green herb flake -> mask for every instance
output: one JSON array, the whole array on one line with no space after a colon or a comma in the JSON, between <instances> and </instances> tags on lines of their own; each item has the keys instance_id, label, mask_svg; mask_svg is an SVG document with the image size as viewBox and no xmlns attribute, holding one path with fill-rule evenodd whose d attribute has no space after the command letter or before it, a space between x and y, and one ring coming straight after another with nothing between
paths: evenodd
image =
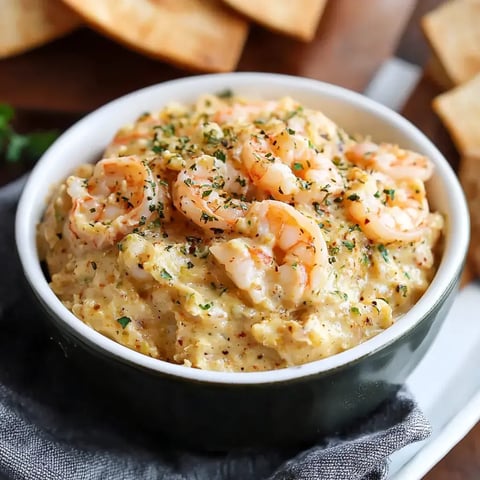
<instances>
[{"instance_id":1,"label":"green herb flake","mask_svg":"<svg viewBox=\"0 0 480 480\"><path fill-rule=\"evenodd\" d=\"M235 182L239 184L241 187L245 187L246 185L246 179L239 176L235 179Z\"/></svg>"},{"instance_id":2,"label":"green herb flake","mask_svg":"<svg viewBox=\"0 0 480 480\"><path fill-rule=\"evenodd\" d=\"M165 135L171 137L169 136L173 136L175 133L175 126L172 124L166 124L168 125L164 125L160 126L160 128Z\"/></svg>"},{"instance_id":3,"label":"green herb flake","mask_svg":"<svg viewBox=\"0 0 480 480\"><path fill-rule=\"evenodd\" d=\"M389 196L392 201L394 200L395 194L395 190L393 189L384 189L383 192L388 196Z\"/></svg>"},{"instance_id":4,"label":"green herb flake","mask_svg":"<svg viewBox=\"0 0 480 480\"><path fill-rule=\"evenodd\" d=\"M198 307L205 311L209 310L212 306L212 304L211 303L207 303L205 304L201 304L197 305L200 306Z\"/></svg>"},{"instance_id":5,"label":"green herb flake","mask_svg":"<svg viewBox=\"0 0 480 480\"><path fill-rule=\"evenodd\" d=\"M350 241L346 240L342 242L345 247L350 251L354 251L353 250L355 246L355 242L354 241Z\"/></svg>"},{"instance_id":6,"label":"green herb flake","mask_svg":"<svg viewBox=\"0 0 480 480\"><path fill-rule=\"evenodd\" d=\"M293 169L298 171L299 170L303 170L303 165L300 163L294 163L293 165Z\"/></svg>"},{"instance_id":7,"label":"green herb flake","mask_svg":"<svg viewBox=\"0 0 480 480\"><path fill-rule=\"evenodd\" d=\"M377 248L378 250L381 254L384 261L388 263L389 261L389 256L388 251L384 245L383 244L379 244Z\"/></svg>"},{"instance_id":8,"label":"green herb flake","mask_svg":"<svg viewBox=\"0 0 480 480\"><path fill-rule=\"evenodd\" d=\"M320 206L321 205L317 202L313 202L313 204L312 204L316 213L319 215L323 215L324 213Z\"/></svg>"},{"instance_id":9,"label":"green herb flake","mask_svg":"<svg viewBox=\"0 0 480 480\"><path fill-rule=\"evenodd\" d=\"M200 217L200 220L207 224L207 223L215 220L215 217L212 216L207 214L206 212L202 211L202 213Z\"/></svg>"},{"instance_id":10,"label":"green herb flake","mask_svg":"<svg viewBox=\"0 0 480 480\"><path fill-rule=\"evenodd\" d=\"M408 288L407 285L397 285L396 290L397 292L402 294L403 297L406 297L408 292Z\"/></svg>"},{"instance_id":11,"label":"green herb flake","mask_svg":"<svg viewBox=\"0 0 480 480\"><path fill-rule=\"evenodd\" d=\"M226 162L226 156L224 152L220 150L216 150L213 154L213 156L224 163Z\"/></svg>"},{"instance_id":12,"label":"green herb flake","mask_svg":"<svg viewBox=\"0 0 480 480\"><path fill-rule=\"evenodd\" d=\"M168 270L162 269L160 273L160 277L163 279L167 280L171 280L173 279L172 275L167 271Z\"/></svg>"},{"instance_id":13,"label":"green herb flake","mask_svg":"<svg viewBox=\"0 0 480 480\"><path fill-rule=\"evenodd\" d=\"M216 96L220 98L225 99L232 98L234 94L232 90L228 88L217 93Z\"/></svg>"},{"instance_id":14,"label":"green herb flake","mask_svg":"<svg viewBox=\"0 0 480 480\"><path fill-rule=\"evenodd\" d=\"M131 319L130 318L126 316L119 317L116 321L121 325L124 330L131 321Z\"/></svg>"},{"instance_id":15,"label":"green herb flake","mask_svg":"<svg viewBox=\"0 0 480 480\"><path fill-rule=\"evenodd\" d=\"M354 306L353 306L350 308L350 312L357 315L360 315L360 311L358 307Z\"/></svg>"},{"instance_id":16,"label":"green herb flake","mask_svg":"<svg viewBox=\"0 0 480 480\"><path fill-rule=\"evenodd\" d=\"M358 194L354 193L352 194L347 197L349 199L347 200L354 201L358 201L360 200L360 196Z\"/></svg>"}]
</instances>

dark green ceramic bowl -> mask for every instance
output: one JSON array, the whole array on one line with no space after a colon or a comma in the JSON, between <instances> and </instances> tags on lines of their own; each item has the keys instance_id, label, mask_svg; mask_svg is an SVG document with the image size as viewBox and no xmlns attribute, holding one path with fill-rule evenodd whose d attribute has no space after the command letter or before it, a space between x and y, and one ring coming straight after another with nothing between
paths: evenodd
<instances>
[{"instance_id":1,"label":"dark green ceramic bowl","mask_svg":"<svg viewBox=\"0 0 480 480\"><path fill-rule=\"evenodd\" d=\"M398 114L360 95L338 87L306 79L270 74L234 73L193 77L165 83L144 89L121 98L90 114L66 132L46 153L33 170L19 203L16 228L18 250L27 279L34 293L63 338L62 342L74 358L78 358L91 377L115 394L116 401L128 406L128 414L146 427L157 431L166 438L190 446L211 449L222 449L237 446L308 443L322 435L343 429L360 417L368 414L399 388L421 359L434 339L454 298L468 245L469 229L468 213L461 188L447 161L423 134ZM50 289L40 267L35 240L35 231L42 214L50 185L64 179L77 164L94 161L119 127L133 120L144 111L159 109L169 101L193 102L201 93L223 91L228 88L240 94L274 98L289 95L309 106L321 110L350 132L371 135L374 140L393 142L427 155L436 166L434 176L427 186L431 205L446 216L445 246L437 273L430 287L413 308L386 331L356 347L328 358L303 365L269 372L247 373L225 373L193 369L150 358L120 345L88 327L65 308Z\"/></svg>"}]
</instances>

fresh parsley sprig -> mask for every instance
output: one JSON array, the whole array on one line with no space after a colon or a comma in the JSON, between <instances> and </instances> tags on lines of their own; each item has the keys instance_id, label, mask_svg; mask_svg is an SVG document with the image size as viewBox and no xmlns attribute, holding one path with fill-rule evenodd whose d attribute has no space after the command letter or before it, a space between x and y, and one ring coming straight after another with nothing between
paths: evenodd
<instances>
[{"instance_id":1,"label":"fresh parsley sprig","mask_svg":"<svg viewBox=\"0 0 480 480\"><path fill-rule=\"evenodd\" d=\"M29 162L35 162L47 149L55 140L58 136L59 132L54 130L50 131L34 132L27 134L20 134L15 131L11 124L15 114L14 110L10 105L0 103L0 158L8 163L16 163L24 161Z\"/></svg>"}]
</instances>

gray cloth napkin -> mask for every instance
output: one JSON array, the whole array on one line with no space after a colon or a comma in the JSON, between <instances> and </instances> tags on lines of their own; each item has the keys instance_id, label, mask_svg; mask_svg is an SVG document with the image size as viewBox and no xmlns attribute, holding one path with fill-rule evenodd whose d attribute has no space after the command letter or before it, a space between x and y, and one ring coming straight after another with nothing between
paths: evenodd
<instances>
[{"instance_id":1,"label":"gray cloth napkin","mask_svg":"<svg viewBox=\"0 0 480 480\"><path fill-rule=\"evenodd\" d=\"M29 300L16 254L13 224L17 200L24 183L24 178L0 189L0 254L2 274L0 278L0 478L19 480L97 480L103 479L148 480L302 480L362 480L385 479L388 474L388 456L409 443L425 439L430 433L430 425L406 389L399 390L397 396L384 404L372 415L344 434L322 440L308 450L240 451L214 455L175 450L161 443L158 437L141 432L128 422L128 414L124 419L114 418L108 403L116 400L102 398L65 357L59 346L50 339L40 314Z\"/></svg>"}]
</instances>

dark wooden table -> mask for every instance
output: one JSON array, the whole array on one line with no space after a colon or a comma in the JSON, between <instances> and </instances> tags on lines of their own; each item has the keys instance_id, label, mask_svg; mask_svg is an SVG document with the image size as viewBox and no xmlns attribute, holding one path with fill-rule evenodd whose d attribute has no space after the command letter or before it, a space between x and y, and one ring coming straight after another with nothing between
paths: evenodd
<instances>
[{"instance_id":1,"label":"dark wooden table","mask_svg":"<svg viewBox=\"0 0 480 480\"><path fill-rule=\"evenodd\" d=\"M439 4L444 0L330 0L323 17L315 40L307 45L253 26L238 68L243 71L263 71L285 73L310 77L341 85L362 92L381 64L395 52L403 57L423 66L428 59L430 53L418 27L418 21L422 14ZM18 109L17 127L21 130L56 127L63 129L94 108L129 91L162 81L189 75L188 72L142 57L86 29L82 29L47 46L17 57L0 61L0 101L8 102ZM458 156L446 132L431 110L430 102L441 90L426 73L404 109L404 115L421 128L441 149L454 166L458 161ZM476 426L425 478L429 480L472 480L480 478L480 425ZM0 184L13 178L26 168L0 166Z\"/></svg>"}]
</instances>

